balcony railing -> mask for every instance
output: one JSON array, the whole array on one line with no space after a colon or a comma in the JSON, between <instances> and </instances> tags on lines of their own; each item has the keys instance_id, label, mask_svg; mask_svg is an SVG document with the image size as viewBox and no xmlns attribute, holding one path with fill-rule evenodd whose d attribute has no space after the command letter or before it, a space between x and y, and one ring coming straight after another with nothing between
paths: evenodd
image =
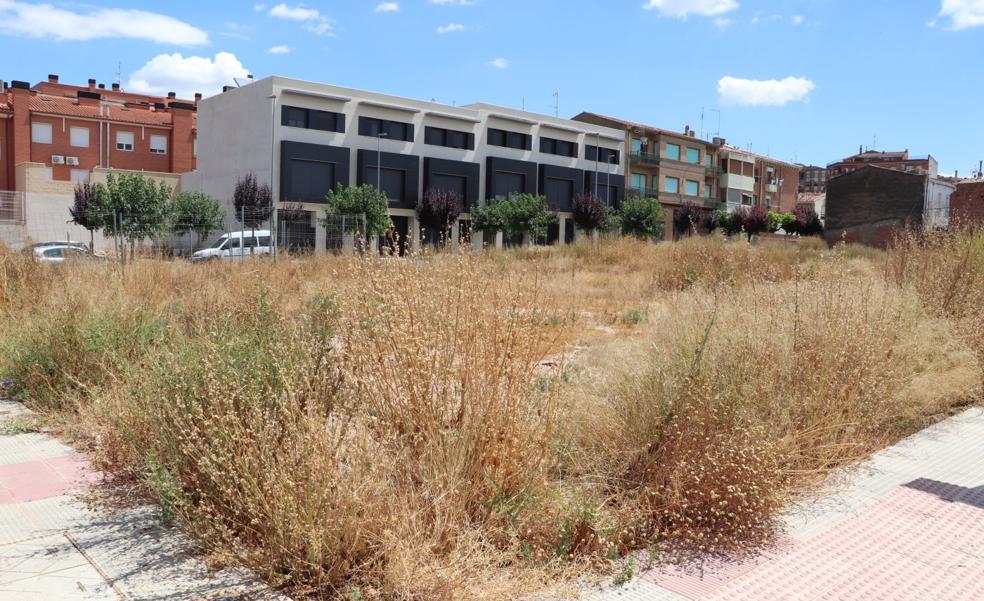
<instances>
[{"instance_id":1,"label":"balcony railing","mask_svg":"<svg viewBox=\"0 0 984 601\"><path fill-rule=\"evenodd\" d=\"M635 187L633 186L628 189L628 195L632 195L637 196L643 198L658 198L659 194L657 189L649 188Z\"/></svg>"},{"instance_id":2,"label":"balcony railing","mask_svg":"<svg viewBox=\"0 0 984 601\"><path fill-rule=\"evenodd\" d=\"M709 166L705 165L705 173L706 177L720 177L723 173L723 169L719 166L713 165Z\"/></svg>"},{"instance_id":3,"label":"balcony railing","mask_svg":"<svg viewBox=\"0 0 984 601\"><path fill-rule=\"evenodd\" d=\"M630 155L630 160L632 163L647 164L659 164L660 160L659 156L657 154L640 152L632 152Z\"/></svg>"}]
</instances>

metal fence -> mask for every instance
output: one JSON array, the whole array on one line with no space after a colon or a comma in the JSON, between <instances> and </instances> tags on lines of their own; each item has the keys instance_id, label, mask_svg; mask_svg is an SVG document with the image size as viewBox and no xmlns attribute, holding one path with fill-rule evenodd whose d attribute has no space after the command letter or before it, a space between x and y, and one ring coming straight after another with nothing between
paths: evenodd
<instances>
[{"instance_id":1,"label":"metal fence","mask_svg":"<svg viewBox=\"0 0 984 601\"><path fill-rule=\"evenodd\" d=\"M0 224L11 225L22 225L24 221L25 196L23 192L5 191L0 191Z\"/></svg>"},{"instance_id":2,"label":"metal fence","mask_svg":"<svg viewBox=\"0 0 984 601\"><path fill-rule=\"evenodd\" d=\"M83 245L98 255L125 260L137 256L175 257L196 260L241 260L257 256L297 255L327 252L336 253L364 251L369 246L364 236L366 221L363 215L325 215L321 212L294 210L279 212L276 216L265 214L252 216L243 211L233 220L227 219L225 225L179 221L163 215L157 217L137 216L116 212L93 212L88 215L89 229L71 221L71 215L58 213L25 221L22 214L12 214L21 218L0 221L0 243L15 251L57 243L64 245Z\"/></svg>"}]
</instances>

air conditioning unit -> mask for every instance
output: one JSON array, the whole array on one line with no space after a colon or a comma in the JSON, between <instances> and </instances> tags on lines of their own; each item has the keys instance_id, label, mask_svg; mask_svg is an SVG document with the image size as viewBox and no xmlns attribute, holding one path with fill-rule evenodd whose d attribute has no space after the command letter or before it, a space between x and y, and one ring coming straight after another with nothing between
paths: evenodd
<instances>
[{"instance_id":1,"label":"air conditioning unit","mask_svg":"<svg viewBox=\"0 0 984 601\"><path fill-rule=\"evenodd\" d=\"M61 155L52 155L51 159L51 163L54 164L59 164L57 165L65 164L65 157Z\"/></svg>"},{"instance_id":2,"label":"air conditioning unit","mask_svg":"<svg viewBox=\"0 0 984 601\"><path fill-rule=\"evenodd\" d=\"M66 157L65 158L65 163L66 165L77 166L79 165L79 158L77 157L72 156L68 156Z\"/></svg>"}]
</instances>

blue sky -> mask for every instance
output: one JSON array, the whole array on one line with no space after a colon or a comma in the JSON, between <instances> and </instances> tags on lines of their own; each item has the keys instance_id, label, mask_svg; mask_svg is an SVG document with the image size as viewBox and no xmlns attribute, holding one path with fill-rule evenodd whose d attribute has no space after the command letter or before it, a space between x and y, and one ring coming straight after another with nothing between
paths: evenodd
<instances>
[{"instance_id":1,"label":"blue sky","mask_svg":"<svg viewBox=\"0 0 984 601\"><path fill-rule=\"evenodd\" d=\"M276 74L449 103L488 102L553 114L558 91L561 117L588 110L671 129L695 128L710 135L718 131L731 143L786 160L822 164L857 151L858 145L935 155L945 171L968 173L984 155L980 108L984 93L984 0L446 0L262 2L72 2L44 4L23 0L0 0L0 34L7 38L0 78L38 81L55 72L65 81L83 83L91 76L108 83L116 80L119 62L124 89L212 93L246 71L260 77Z\"/></svg>"}]
</instances>

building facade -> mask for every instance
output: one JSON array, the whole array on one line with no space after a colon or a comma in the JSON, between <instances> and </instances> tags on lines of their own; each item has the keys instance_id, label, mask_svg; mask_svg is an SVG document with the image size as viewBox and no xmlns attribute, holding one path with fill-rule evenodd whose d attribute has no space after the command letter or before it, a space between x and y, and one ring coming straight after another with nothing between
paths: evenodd
<instances>
[{"instance_id":1,"label":"building facade","mask_svg":"<svg viewBox=\"0 0 984 601\"><path fill-rule=\"evenodd\" d=\"M721 201L731 212L740 207L749 208L759 206L767 210L783 212L793 211L797 203L801 166L728 146L723 138L715 138L714 142L719 143L720 179L719 187Z\"/></svg>"},{"instance_id":2,"label":"building facade","mask_svg":"<svg viewBox=\"0 0 984 601\"><path fill-rule=\"evenodd\" d=\"M828 177L828 170L824 167L813 165L800 165L799 192L806 194L817 194L826 192L826 185Z\"/></svg>"},{"instance_id":3,"label":"building facade","mask_svg":"<svg viewBox=\"0 0 984 601\"><path fill-rule=\"evenodd\" d=\"M923 173L907 172L870 165L829 180L826 196L825 236L829 243L854 242L887 249L897 232L906 229L944 227L948 224L950 196L955 186Z\"/></svg>"},{"instance_id":4,"label":"building facade","mask_svg":"<svg viewBox=\"0 0 984 601\"><path fill-rule=\"evenodd\" d=\"M12 81L0 95L0 190L23 191L24 178L17 175L18 166L26 164L42 165L51 181L88 182L95 169L111 169L160 173L183 173L195 169L196 104L200 95L193 101L178 100L173 93L166 98L123 92L116 83L109 89L91 79L85 87L60 83L57 75L50 75L47 81L31 87L26 81Z\"/></svg>"},{"instance_id":5,"label":"building facade","mask_svg":"<svg viewBox=\"0 0 984 601\"><path fill-rule=\"evenodd\" d=\"M673 232L673 215L675 210L687 203L707 210L719 206L719 176L721 172L717 156L719 145L697 138L696 133L686 125L682 133L589 112L581 112L573 120L619 129L624 133L624 151L628 158L626 184L626 192L631 195L657 198L664 207L666 215L666 232Z\"/></svg>"},{"instance_id":6,"label":"building facade","mask_svg":"<svg viewBox=\"0 0 984 601\"><path fill-rule=\"evenodd\" d=\"M938 162L930 155L918 157L911 157L907 149L902 151L859 151L859 153L831 163L827 165L828 179L851 173L869 165L899 171L920 174L927 174L933 177L937 176Z\"/></svg>"},{"instance_id":7,"label":"building facade","mask_svg":"<svg viewBox=\"0 0 984 601\"><path fill-rule=\"evenodd\" d=\"M389 196L390 214L399 235L415 244L422 237L415 210L419 199L431 188L458 192L466 205L453 237L469 229L469 208L481 200L497 199L518 192L542 194L559 217L544 242L570 242L575 237L571 211L574 195L590 190L617 207L624 195L622 132L610 128L485 104L454 106L274 76L211 97L199 103L199 160L197 170L182 177L184 189L201 189L226 203L230 229L236 226L230 200L237 179L252 171L260 182L270 182L279 208L288 208L297 221L291 228L308 234L315 249L326 249L325 230L317 224L323 213L326 193L338 186L376 184ZM474 244L494 243L476 234ZM501 232L493 242L502 243Z\"/></svg>"},{"instance_id":8,"label":"building facade","mask_svg":"<svg viewBox=\"0 0 984 601\"><path fill-rule=\"evenodd\" d=\"M950 217L952 222L959 224L984 224L984 181L974 180L969 180L957 184L954 191L950 197Z\"/></svg>"}]
</instances>

